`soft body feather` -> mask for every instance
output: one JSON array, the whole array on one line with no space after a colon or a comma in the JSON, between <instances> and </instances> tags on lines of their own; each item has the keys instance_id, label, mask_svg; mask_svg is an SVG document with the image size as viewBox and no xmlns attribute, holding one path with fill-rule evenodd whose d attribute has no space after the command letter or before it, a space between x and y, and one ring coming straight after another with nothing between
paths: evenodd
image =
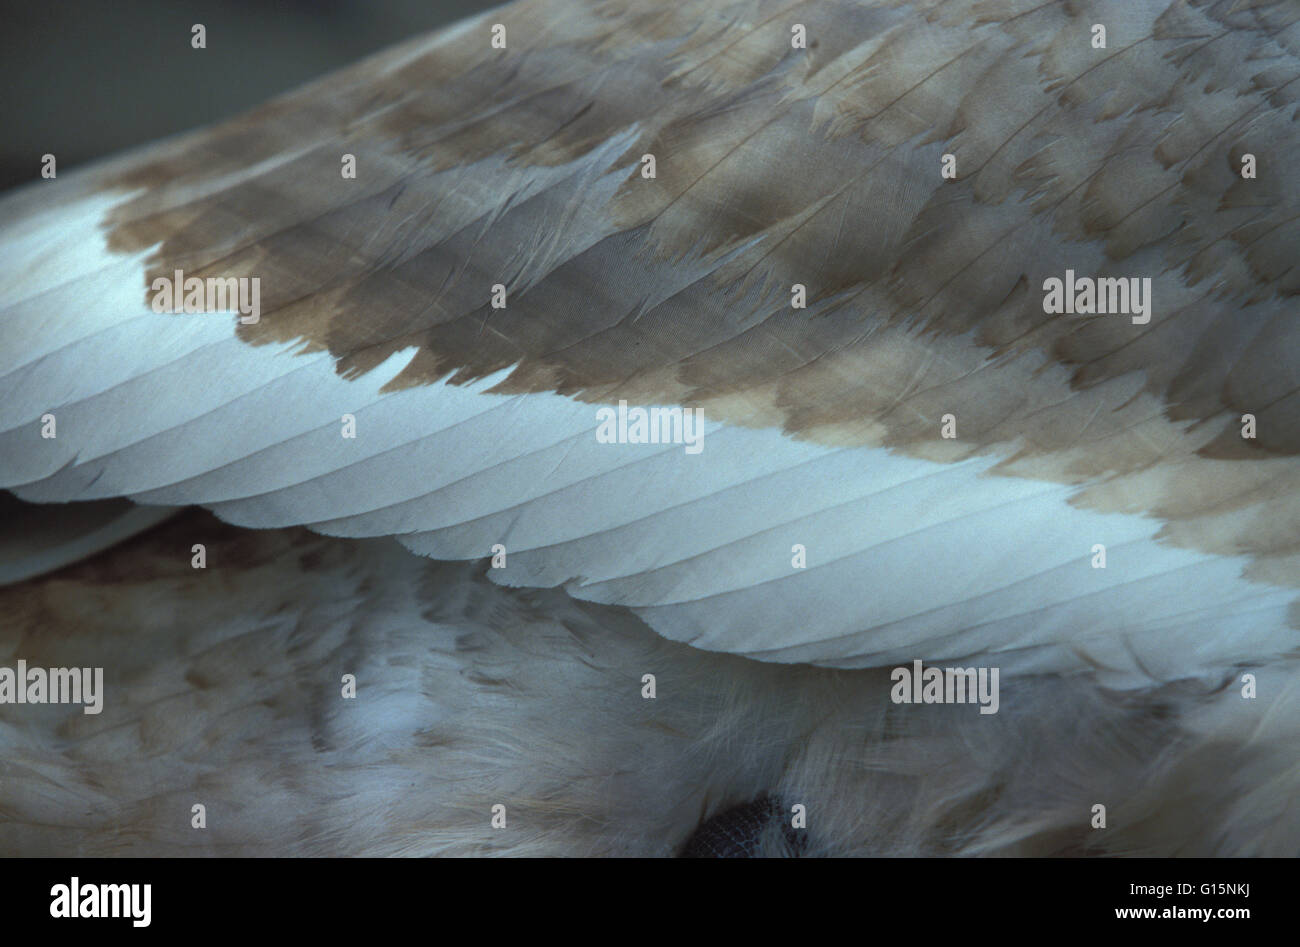
<instances>
[{"instance_id":1,"label":"soft body feather","mask_svg":"<svg viewBox=\"0 0 1300 947\"><path fill-rule=\"evenodd\" d=\"M664 641L620 609L576 603L561 593L501 589L463 565L430 565L388 540L341 541L292 530L243 532L191 513L103 558L0 593L8 623L0 663L106 666L104 711L86 716L79 707L0 707L0 733L7 748L1 766L0 850L10 854L433 855L671 855L681 850L700 822L765 793L776 797L786 818L796 804L806 808L805 855L1099 854L1294 855L1300 820L1294 796L1300 696L1294 661L1260 672L1260 700L1243 702L1236 688L1166 687L1135 698L1045 676L1005 688L999 714L983 717L973 706L892 704L889 674L764 664ZM182 554L196 537L210 548L212 571L197 576ZM1109 809L1105 832L1089 825L1096 803ZM356 699L341 699L342 675L356 675ZM643 675L655 674L657 696L643 698ZM206 830L191 827L195 804L206 809ZM505 828L490 824L494 805L506 806Z\"/></svg>"}]
</instances>

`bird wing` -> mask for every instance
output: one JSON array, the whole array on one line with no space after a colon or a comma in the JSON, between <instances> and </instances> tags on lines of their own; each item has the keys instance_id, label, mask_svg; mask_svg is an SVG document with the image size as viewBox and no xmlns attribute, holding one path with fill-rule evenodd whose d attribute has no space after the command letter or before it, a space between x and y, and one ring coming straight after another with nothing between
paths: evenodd
<instances>
[{"instance_id":1,"label":"bird wing","mask_svg":"<svg viewBox=\"0 0 1300 947\"><path fill-rule=\"evenodd\" d=\"M1300 331L1295 327L1300 198L1288 165L1299 144L1300 12L1292 2L1043 4L1037 0L608 3L542 0L513 4L388 51L218 126L24 188L0 201L0 484L31 503L127 497L146 505L202 504L230 522L258 528L299 524L339 536L395 535L414 552L446 560L499 556L490 576L511 586L562 586L578 598L628 606L660 633L710 650L847 667L984 655L1023 670L1103 669L1117 683L1199 674L1295 648L1300 578ZM1148 282L1149 317L1046 312L1046 281L1074 275ZM256 322L223 312L156 312L168 279L258 280ZM635 410L654 407L670 443L607 443L600 426L616 415L620 440L636 441Z\"/></svg>"}]
</instances>

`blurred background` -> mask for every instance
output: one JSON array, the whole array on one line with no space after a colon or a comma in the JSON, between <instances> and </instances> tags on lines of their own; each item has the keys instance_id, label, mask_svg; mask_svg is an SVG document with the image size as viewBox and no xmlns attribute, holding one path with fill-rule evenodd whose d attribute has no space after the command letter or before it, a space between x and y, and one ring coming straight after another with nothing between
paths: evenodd
<instances>
[{"instance_id":1,"label":"blurred background","mask_svg":"<svg viewBox=\"0 0 1300 947\"><path fill-rule=\"evenodd\" d=\"M498 0L107 0L0 0L0 191L39 176L41 155L52 152L62 173L95 158L223 119L387 46L501 4ZM207 49L191 49L191 27L198 22L207 28Z\"/></svg>"}]
</instances>

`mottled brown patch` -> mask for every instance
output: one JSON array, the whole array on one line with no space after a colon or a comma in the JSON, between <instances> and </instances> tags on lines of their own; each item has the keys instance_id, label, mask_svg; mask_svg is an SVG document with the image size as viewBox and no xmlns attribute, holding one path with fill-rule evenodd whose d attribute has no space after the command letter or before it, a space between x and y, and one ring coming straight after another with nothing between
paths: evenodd
<instances>
[{"instance_id":1,"label":"mottled brown patch","mask_svg":"<svg viewBox=\"0 0 1300 947\"><path fill-rule=\"evenodd\" d=\"M1166 540L1216 552L1273 557L1285 567L1257 567L1267 581L1297 582L1292 558L1300 528L1300 329L1296 329L1300 198L1289 165L1300 144L1300 10L1292 3L1046 4L1030 0L616 4L525 0L472 25L374 58L230 123L166 146L104 179L103 186L139 190L108 222L112 248L135 252L161 241L148 273L261 277L262 323L238 330L249 344L294 341L333 353L343 377L358 377L407 345L420 351L392 387L468 381L515 365L503 391L554 391L590 400L701 403L710 416L837 444L878 444L943 462L995 450L1000 473L1088 485L1075 502L1167 518ZM1041 283L1072 268L1080 276L1151 277L1155 304L1148 326L1118 314L1083 318L1044 314ZM805 23L816 48L791 50L790 24ZM509 50L488 47L488 23L507 25ZM940 416L957 414L959 441L937 439ZM490 286L501 281L511 292L507 310L490 309ZM357 155L359 179L340 179L339 155ZM790 309L789 286L808 286L809 309ZM1090 47L1091 23L1108 24L1108 49ZM1258 439L1240 439L1239 416L1256 414ZM1259 179L1239 178L1242 153L1257 156ZM942 154L957 156L958 179L939 178ZM645 152L657 156L656 180L637 173Z\"/></svg>"}]
</instances>

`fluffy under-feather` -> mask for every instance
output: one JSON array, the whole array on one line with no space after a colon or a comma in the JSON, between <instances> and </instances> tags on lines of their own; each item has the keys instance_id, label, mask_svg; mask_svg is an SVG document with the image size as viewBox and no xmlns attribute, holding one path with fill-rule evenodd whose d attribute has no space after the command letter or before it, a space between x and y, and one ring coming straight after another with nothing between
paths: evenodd
<instances>
[{"instance_id":1,"label":"fluffy under-feather","mask_svg":"<svg viewBox=\"0 0 1300 947\"><path fill-rule=\"evenodd\" d=\"M0 849L10 854L664 855L679 852L701 821L766 794L778 799L788 821L793 805L806 806L805 855L1036 854L1295 855L1300 841L1299 679L1295 661L1259 670L1259 699L1244 701L1234 681L1215 688L1174 684L1134 699L1076 679L1028 678L1004 685L1000 713L983 717L973 705L892 705L888 673L771 665L667 642L619 609L574 602L561 592L505 590L463 566L418 560L390 540L333 540L294 530L246 532L193 512L92 561L0 592L0 610L13 622L0 643L0 663L104 664L108 697L99 716L71 707L0 706ZM210 570L196 575L184 555L196 539L209 545ZM195 803L206 806L207 829L190 827ZM356 699L341 697L341 677L357 677ZM1107 806L1107 828L1091 827L1095 803ZM506 805L506 828L490 825L495 804ZM644 674L656 675L656 697L642 697Z\"/></svg>"}]
</instances>

